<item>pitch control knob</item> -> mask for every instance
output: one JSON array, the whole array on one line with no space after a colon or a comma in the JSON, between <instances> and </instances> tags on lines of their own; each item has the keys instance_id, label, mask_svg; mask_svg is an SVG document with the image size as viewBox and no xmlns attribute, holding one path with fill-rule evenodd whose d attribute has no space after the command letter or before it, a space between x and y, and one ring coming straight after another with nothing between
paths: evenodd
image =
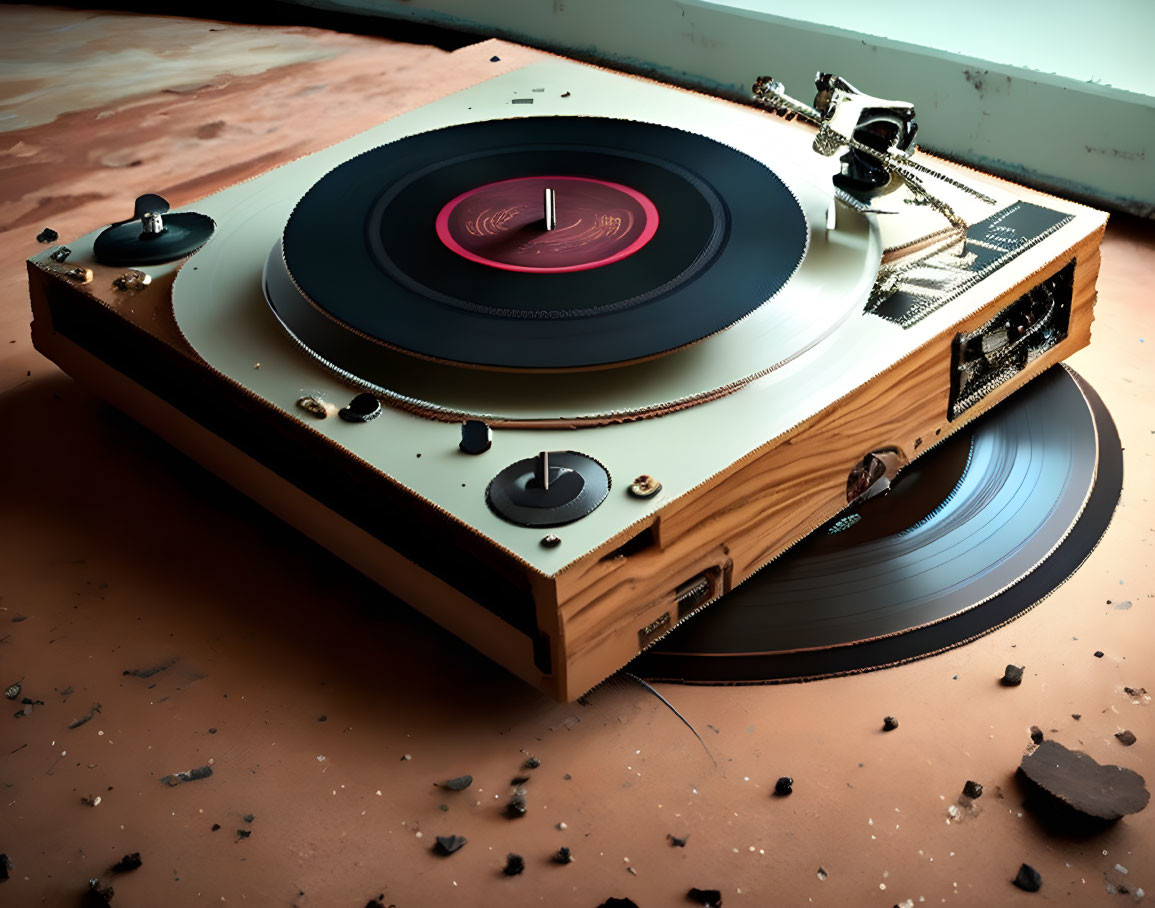
<instances>
[{"instance_id":1,"label":"pitch control knob","mask_svg":"<svg viewBox=\"0 0 1155 908\"><path fill-rule=\"evenodd\" d=\"M150 265L174 261L190 254L200 248L212 235L215 229L215 222L208 216L193 212L170 213L168 201L156 194L145 194L136 199L133 217L110 225L94 241L94 253L98 261L107 265Z\"/></svg>"},{"instance_id":2,"label":"pitch control knob","mask_svg":"<svg viewBox=\"0 0 1155 908\"><path fill-rule=\"evenodd\" d=\"M610 486L610 475L598 461L578 452L547 452L519 461L503 469L491 482L486 492L487 502L492 510L507 521L524 527L555 527L575 521L591 513L607 496Z\"/></svg>"}]
</instances>

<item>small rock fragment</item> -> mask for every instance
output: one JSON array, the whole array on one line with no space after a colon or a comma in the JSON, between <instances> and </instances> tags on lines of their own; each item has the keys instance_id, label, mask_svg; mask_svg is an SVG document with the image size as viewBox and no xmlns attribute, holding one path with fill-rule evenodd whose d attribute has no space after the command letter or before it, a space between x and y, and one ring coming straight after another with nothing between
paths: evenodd
<instances>
[{"instance_id":1,"label":"small rock fragment","mask_svg":"<svg viewBox=\"0 0 1155 908\"><path fill-rule=\"evenodd\" d=\"M243 822L250 824L254 821L255 815L250 813L242 816Z\"/></svg>"},{"instance_id":2,"label":"small rock fragment","mask_svg":"<svg viewBox=\"0 0 1155 908\"><path fill-rule=\"evenodd\" d=\"M520 875L525 870L525 862L521 855L514 853L507 854L507 863L503 869L503 873L508 876Z\"/></svg>"},{"instance_id":3,"label":"small rock fragment","mask_svg":"<svg viewBox=\"0 0 1155 908\"><path fill-rule=\"evenodd\" d=\"M412 759L411 754L406 753L401 756L400 761L411 761Z\"/></svg>"},{"instance_id":4,"label":"small rock fragment","mask_svg":"<svg viewBox=\"0 0 1155 908\"><path fill-rule=\"evenodd\" d=\"M461 791L466 789L472 784L473 778L471 775L467 774L444 781L441 785L442 788L452 791Z\"/></svg>"},{"instance_id":5,"label":"small rock fragment","mask_svg":"<svg viewBox=\"0 0 1155 908\"><path fill-rule=\"evenodd\" d=\"M19 696L22 689L22 682L18 681L8 686L4 692L4 697L10 700L14 700Z\"/></svg>"},{"instance_id":6,"label":"small rock fragment","mask_svg":"<svg viewBox=\"0 0 1155 908\"><path fill-rule=\"evenodd\" d=\"M982 796L983 792L983 787L981 783L969 779L965 784L963 789L963 793L967 798L976 799Z\"/></svg>"},{"instance_id":7,"label":"small rock fragment","mask_svg":"<svg viewBox=\"0 0 1155 908\"><path fill-rule=\"evenodd\" d=\"M1102 651L1096 651L1093 655L1097 658L1103 658L1104 656L1104 652Z\"/></svg>"},{"instance_id":8,"label":"small rock fragment","mask_svg":"<svg viewBox=\"0 0 1155 908\"><path fill-rule=\"evenodd\" d=\"M529 776L520 775L513 777L510 781L510 785L515 786L519 786L523 785L529 781Z\"/></svg>"},{"instance_id":9,"label":"small rock fragment","mask_svg":"<svg viewBox=\"0 0 1155 908\"><path fill-rule=\"evenodd\" d=\"M217 831L221 829L221 825L218 823L214 823L211 827L211 831Z\"/></svg>"},{"instance_id":10,"label":"small rock fragment","mask_svg":"<svg viewBox=\"0 0 1155 908\"><path fill-rule=\"evenodd\" d=\"M495 55L490 58L490 62L499 62L501 58Z\"/></svg>"},{"instance_id":11,"label":"small rock fragment","mask_svg":"<svg viewBox=\"0 0 1155 908\"><path fill-rule=\"evenodd\" d=\"M59 237L58 232L49 227L45 227L36 237L36 241L43 244L52 243L56 241Z\"/></svg>"},{"instance_id":12,"label":"small rock fragment","mask_svg":"<svg viewBox=\"0 0 1155 908\"><path fill-rule=\"evenodd\" d=\"M1044 735L1041 729L1036 725L1032 725L1030 729L1030 736L1032 741L1036 744L1042 743L1044 739Z\"/></svg>"},{"instance_id":13,"label":"small rock fragment","mask_svg":"<svg viewBox=\"0 0 1155 908\"><path fill-rule=\"evenodd\" d=\"M535 756L529 756L522 765L526 769L536 769L541 765L539 759Z\"/></svg>"},{"instance_id":14,"label":"small rock fragment","mask_svg":"<svg viewBox=\"0 0 1155 908\"><path fill-rule=\"evenodd\" d=\"M1150 798L1143 777L1132 770L1115 765L1101 765L1086 753L1069 749L1053 740L1046 740L1021 760L1019 771L1042 792L1060 804L1088 817L1110 822L1144 809Z\"/></svg>"},{"instance_id":15,"label":"small rock fragment","mask_svg":"<svg viewBox=\"0 0 1155 908\"><path fill-rule=\"evenodd\" d=\"M143 863L139 852L127 854L117 863L110 869L117 873L125 873L139 868Z\"/></svg>"},{"instance_id":16,"label":"small rock fragment","mask_svg":"<svg viewBox=\"0 0 1155 908\"><path fill-rule=\"evenodd\" d=\"M524 787L519 786L514 792L509 801L506 808L507 815L512 818L523 817L527 813L526 793Z\"/></svg>"},{"instance_id":17,"label":"small rock fragment","mask_svg":"<svg viewBox=\"0 0 1155 908\"><path fill-rule=\"evenodd\" d=\"M88 885L81 902L82 908L101 908L110 904L115 893L111 886L102 886L99 879L93 878L88 881Z\"/></svg>"},{"instance_id":18,"label":"small rock fragment","mask_svg":"<svg viewBox=\"0 0 1155 908\"><path fill-rule=\"evenodd\" d=\"M637 904L628 898L623 898L611 897L599 905L598 908L638 908Z\"/></svg>"},{"instance_id":19,"label":"small rock fragment","mask_svg":"<svg viewBox=\"0 0 1155 908\"><path fill-rule=\"evenodd\" d=\"M1125 746L1130 746L1134 744L1137 739L1133 732L1129 730L1123 730L1115 734L1116 739Z\"/></svg>"},{"instance_id":20,"label":"small rock fragment","mask_svg":"<svg viewBox=\"0 0 1155 908\"><path fill-rule=\"evenodd\" d=\"M206 765L188 771L184 771L168 775L161 779L162 783L175 787L183 782L199 780L210 777L213 771L211 766Z\"/></svg>"},{"instance_id":21,"label":"small rock fragment","mask_svg":"<svg viewBox=\"0 0 1155 908\"><path fill-rule=\"evenodd\" d=\"M1016 887L1028 892L1037 892L1041 887L1042 880L1039 872L1029 865L1023 862L1020 867L1017 875L1013 882Z\"/></svg>"},{"instance_id":22,"label":"small rock fragment","mask_svg":"<svg viewBox=\"0 0 1155 908\"><path fill-rule=\"evenodd\" d=\"M9 879L10 871L15 866L6 853L0 853L0 882Z\"/></svg>"},{"instance_id":23,"label":"small rock fragment","mask_svg":"<svg viewBox=\"0 0 1155 908\"><path fill-rule=\"evenodd\" d=\"M450 835L448 836L437 836L435 844L433 848L434 852L443 856L449 856L462 848L468 841L465 836Z\"/></svg>"},{"instance_id":24,"label":"small rock fragment","mask_svg":"<svg viewBox=\"0 0 1155 908\"><path fill-rule=\"evenodd\" d=\"M687 899L708 908L721 908L722 903L722 899L720 890L714 889L707 890L695 888L691 888L687 894Z\"/></svg>"},{"instance_id":25,"label":"small rock fragment","mask_svg":"<svg viewBox=\"0 0 1155 908\"><path fill-rule=\"evenodd\" d=\"M238 828L236 831L238 839L246 839L252 836L252 831L247 829L242 829Z\"/></svg>"},{"instance_id":26,"label":"small rock fragment","mask_svg":"<svg viewBox=\"0 0 1155 908\"><path fill-rule=\"evenodd\" d=\"M685 847L689 836L679 837L667 833L667 838L672 847Z\"/></svg>"},{"instance_id":27,"label":"small rock fragment","mask_svg":"<svg viewBox=\"0 0 1155 908\"><path fill-rule=\"evenodd\" d=\"M1072 718L1077 721L1081 719L1081 714L1074 713L1076 714L1071 714Z\"/></svg>"},{"instance_id":28,"label":"small rock fragment","mask_svg":"<svg viewBox=\"0 0 1155 908\"><path fill-rule=\"evenodd\" d=\"M897 719L891 715L884 717L882 729L885 731L891 731L897 728L899 724Z\"/></svg>"},{"instance_id":29,"label":"small rock fragment","mask_svg":"<svg viewBox=\"0 0 1155 908\"><path fill-rule=\"evenodd\" d=\"M1005 686L1017 686L1021 684L1023 672L1025 667L1008 664L1005 668L1004 674L1000 681Z\"/></svg>"},{"instance_id":30,"label":"small rock fragment","mask_svg":"<svg viewBox=\"0 0 1155 908\"><path fill-rule=\"evenodd\" d=\"M574 862L570 848L566 846L561 846L552 858L553 862L557 864L568 864Z\"/></svg>"},{"instance_id":31,"label":"small rock fragment","mask_svg":"<svg viewBox=\"0 0 1155 908\"><path fill-rule=\"evenodd\" d=\"M793 789L793 778L788 776L782 776L776 782L774 792L776 796L784 797L790 795Z\"/></svg>"}]
</instances>

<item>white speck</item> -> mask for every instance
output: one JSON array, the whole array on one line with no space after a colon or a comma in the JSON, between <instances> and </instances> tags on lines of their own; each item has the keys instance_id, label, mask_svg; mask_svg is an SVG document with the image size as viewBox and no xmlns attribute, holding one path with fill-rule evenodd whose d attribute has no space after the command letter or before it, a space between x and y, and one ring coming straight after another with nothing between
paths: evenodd
<instances>
[{"instance_id":1,"label":"white speck","mask_svg":"<svg viewBox=\"0 0 1155 908\"><path fill-rule=\"evenodd\" d=\"M382 794L381 790L377 790L375 795L379 797L383 795Z\"/></svg>"},{"instance_id":2,"label":"white speck","mask_svg":"<svg viewBox=\"0 0 1155 908\"><path fill-rule=\"evenodd\" d=\"M753 853L756 849L755 850L755 846L749 846L749 852Z\"/></svg>"},{"instance_id":3,"label":"white speck","mask_svg":"<svg viewBox=\"0 0 1155 908\"><path fill-rule=\"evenodd\" d=\"M887 887L885 883L880 883L879 885L879 889L885 891Z\"/></svg>"},{"instance_id":4,"label":"white speck","mask_svg":"<svg viewBox=\"0 0 1155 908\"><path fill-rule=\"evenodd\" d=\"M418 831L415 833L415 837L419 839L423 837L422 831Z\"/></svg>"},{"instance_id":5,"label":"white speck","mask_svg":"<svg viewBox=\"0 0 1155 908\"><path fill-rule=\"evenodd\" d=\"M564 822L560 822L556 824L556 830L563 831L567 829L567 824Z\"/></svg>"},{"instance_id":6,"label":"white speck","mask_svg":"<svg viewBox=\"0 0 1155 908\"><path fill-rule=\"evenodd\" d=\"M882 875L884 879L888 878L889 874L888 871L884 870Z\"/></svg>"},{"instance_id":7,"label":"white speck","mask_svg":"<svg viewBox=\"0 0 1155 908\"><path fill-rule=\"evenodd\" d=\"M744 781L749 782L750 780L751 779L747 776L745 776L744 779Z\"/></svg>"},{"instance_id":8,"label":"white speck","mask_svg":"<svg viewBox=\"0 0 1155 908\"><path fill-rule=\"evenodd\" d=\"M1115 870L1123 874L1128 874L1128 869L1120 864L1117 863L1115 866Z\"/></svg>"},{"instance_id":9,"label":"white speck","mask_svg":"<svg viewBox=\"0 0 1155 908\"><path fill-rule=\"evenodd\" d=\"M401 760L404 761L410 761L412 758L411 754L406 753L402 755Z\"/></svg>"},{"instance_id":10,"label":"white speck","mask_svg":"<svg viewBox=\"0 0 1155 908\"><path fill-rule=\"evenodd\" d=\"M821 881L825 881L828 877L828 872L824 868L820 866L817 871L817 878Z\"/></svg>"},{"instance_id":11,"label":"white speck","mask_svg":"<svg viewBox=\"0 0 1155 908\"><path fill-rule=\"evenodd\" d=\"M1137 899L1142 899L1145 895L1144 889L1140 887L1135 890L1135 895Z\"/></svg>"},{"instance_id":12,"label":"white speck","mask_svg":"<svg viewBox=\"0 0 1155 908\"><path fill-rule=\"evenodd\" d=\"M873 820L872 818L868 818L868 825L873 825Z\"/></svg>"},{"instance_id":13,"label":"white speck","mask_svg":"<svg viewBox=\"0 0 1155 908\"><path fill-rule=\"evenodd\" d=\"M695 786L691 790L693 794L697 795L699 793Z\"/></svg>"},{"instance_id":14,"label":"white speck","mask_svg":"<svg viewBox=\"0 0 1155 908\"><path fill-rule=\"evenodd\" d=\"M103 736L104 734L103 730L100 730L96 733L98 733L98 736Z\"/></svg>"}]
</instances>

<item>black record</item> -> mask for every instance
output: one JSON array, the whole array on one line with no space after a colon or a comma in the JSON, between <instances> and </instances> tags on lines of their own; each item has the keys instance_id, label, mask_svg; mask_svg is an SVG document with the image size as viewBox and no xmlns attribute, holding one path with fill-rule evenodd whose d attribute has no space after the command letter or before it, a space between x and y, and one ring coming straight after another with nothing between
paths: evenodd
<instances>
[{"instance_id":1,"label":"black record","mask_svg":"<svg viewBox=\"0 0 1155 908\"><path fill-rule=\"evenodd\" d=\"M1070 370L1056 366L902 472L891 492L834 521L674 631L632 663L631 670L648 679L700 683L764 683L817 678L864 671L906 662L960 645L1005 624L1044 599L1082 564L1107 528L1120 494L1123 468L1120 441L1109 414L1096 393Z\"/></svg>"},{"instance_id":2,"label":"black record","mask_svg":"<svg viewBox=\"0 0 1155 908\"><path fill-rule=\"evenodd\" d=\"M422 357L489 368L542 370L598 367L651 357L695 342L730 325L766 302L786 283L803 258L809 237L805 217L791 191L770 169L741 152L703 136L660 125L594 117L531 117L470 123L411 136L366 152L331 171L304 195L283 233L284 262L301 294L280 294L269 301L290 332L321 356L353 374L380 343ZM464 257L439 237L436 220L448 203L483 186L553 175L621 188L647 202L652 235L622 258L595 266L544 273L509 270Z\"/></svg>"}]
</instances>

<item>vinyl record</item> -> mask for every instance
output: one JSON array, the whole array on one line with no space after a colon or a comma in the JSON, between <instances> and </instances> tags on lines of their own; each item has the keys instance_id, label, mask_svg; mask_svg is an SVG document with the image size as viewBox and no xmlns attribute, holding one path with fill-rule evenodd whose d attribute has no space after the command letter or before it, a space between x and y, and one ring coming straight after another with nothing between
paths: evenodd
<instances>
[{"instance_id":1,"label":"vinyl record","mask_svg":"<svg viewBox=\"0 0 1155 908\"><path fill-rule=\"evenodd\" d=\"M1122 486L1122 452L1114 424L1098 395L1069 369L1058 365L904 470L890 493L836 519L698 615L693 616L633 663L633 670L645 678L693 683L759 683L798 680L865 671L927 656L967 642L998 627L1040 602L1082 564L1107 528Z\"/></svg>"},{"instance_id":2,"label":"vinyl record","mask_svg":"<svg viewBox=\"0 0 1155 908\"><path fill-rule=\"evenodd\" d=\"M300 293L279 294L269 302L292 334L327 361L360 375L382 346L441 361L493 369L575 370L642 360L691 344L734 323L771 299L801 264L808 242L807 220L791 190L767 166L720 142L672 127L598 117L528 117L463 124L414 135L364 153L335 168L306 193L287 222L281 247L287 270ZM544 189L555 191L557 229L544 229Z\"/></svg>"}]
</instances>

